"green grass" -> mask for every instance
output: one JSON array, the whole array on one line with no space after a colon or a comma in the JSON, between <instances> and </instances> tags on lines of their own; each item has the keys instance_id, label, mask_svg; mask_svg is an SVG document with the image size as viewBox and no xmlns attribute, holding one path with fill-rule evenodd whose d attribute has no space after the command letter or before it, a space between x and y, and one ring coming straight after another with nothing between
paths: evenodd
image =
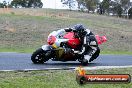
<instances>
[{"instance_id":1,"label":"green grass","mask_svg":"<svg viewBox=\"0 0 132 88\"><path fill-rule=\"evenodd\" d=\"M131 54L132 50L132 29L132 21L130 20L121 19L112 17L103 16L91 14L83 13L75 11L61 10L41 9L11 9L13 10L9 13L5 14L0 14L0 52L20 52L31 53L35 50L40 47L44 44L46 44L47 37L49 33L53 31L61 28L70 27L74 25L75 24L79 23L83 24L92 31L93 31L94 34L105 35L107 36L108 40L107 42L100 46L101 49L103 54ZM57 15L62 12L64 16L61 17ZM48 15L44 15L45 13L50 14ZM36 16L36 14L40 14L41 15ZM15 14L10 14L13 12Z\"/></svg>"},{"instance_id":2,"label":"green grass","mask_svg":"<svg viewBox=\"0 0 132 88\"><path fill-rule=\"evenodd\" d=\"M76 79L76 72L72 70L50 70L46 71L29 71L21 72L17 71L11 72L0 72L0 88L81 88L107 88L130 88L132 87L132 83L126 84L108 84L90 84L82 85L77 84ZM122 69L117 69L101 70L89 70L88 69L87 74L128 74L132 75L132 68L124 68Z\"/></svg>"},{"instance_id":3,"label":"green grass","mask_svg":"<svg viewBox=\"0 0 132 88\"><path fill-rule=\"evenodd\" d=\"M20 49L16 48L15 49L9 48L11 49L7 48L9 49L5 48L0 48L0 52L12 52L25 53L32 53L38 48L31 49L33 48L28 49L30 48L18 48ZM104 50L106 51L101 51L100 55L101 54L108 54L121 55L132 55L132 52L124 51L114 51Z\"/></svg>"},{"instance_id":4,"label":"green grass","mask_svg":"<svg viewBox=\"0 0 132 88\"><path fill-rule=\"evenodd\" d=\"M25 48L21 49L17 49L9 48L11 49L7 48L0 48L0 52L12 52L25 53L32 53L36 50L34 49L25 49L27 48L23 49ZM36 47L36 49L37 49L37 48Z\"/></svg>"},{"instance_id":5,"label":"green grass","mask_svg":"<svg viewBox=\"0 0 132 88\"><path fill-rule=\"evenodd\" d=\"M105 50L100 52L102 53L100 54L109 54L122 55L132 55L132 52L126 51L113 51Z\"/></svg>"}]
</instances>

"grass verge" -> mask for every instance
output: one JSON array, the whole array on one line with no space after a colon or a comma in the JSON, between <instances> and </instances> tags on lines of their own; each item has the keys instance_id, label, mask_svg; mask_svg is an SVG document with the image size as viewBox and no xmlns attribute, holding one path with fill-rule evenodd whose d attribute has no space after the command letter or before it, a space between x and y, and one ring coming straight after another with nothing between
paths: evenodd
<instances>
[{"instance_id":1,"label":"grass verge","mask_svg":"<svg viewBox=\"0 0 132 88\"><path fill-rule=\"evenodd\" d=\"M37 48L36 49L34 48L30 49L32 48L27 49L29 48L20 48L22 49L16 48L0 48L0 52L12 52L25 53L33 53ZM116 51L104 50L103 52L102 50L100 54L108 54L121 55L132 55L132 52L126 51Z\"/></svg>"},{"instance_id":2,"label":"grass verge","mask_svg":"<svg viewBox=\"0 0 132 88\"><path fill-rule=\"evenodd\" d=\"M105 35L106 35L108 41L100 46L101 50L101 54L132 54L132 30L131 32L132 24L131 26L132 22L131 20L120 19L111 17L97 15L84 13L77 12L73 11L59 10L37 9L13 9L12 8L11 13L6 13L0 14L0 52L14 52L31 53L38 48L42 46L40 45L46 44L47 37L49 33L55 30L67 27L71 27L76 24L80 23L86 26L85 27L90 29L94 34ZM43 14L38 14L38 13L42 13ZM61 16L59 16L60 14L61 12Z\"/></svg>"},{"instance_id":3,"label":"grass verge","mask_svg":"<svg viewBox=\"0 0 132 88\"><path fill-rule=\"evenodd\" d=\"M16 71L12 72L0 72L0 88L81 88L79 87L86 88L117 88L130 88L132 87L132 83L126 84L95 84L87 84L82 86L78 84L77 85L76 78L76 73L72 70L49 70L47 71L32 71L20 72ZM116 69L100 70L88 70L87 73L90 74L128 74L132 75L132 68L119 68L121 69Z\"/></svg>"},{"instance_id":4,"label":"grass verge","mask_svg":"<svg viewBox=\"0 0 132 88\"><path fill-rule=\"evenodd\" d=\"M0 48L0 52L12 52L25 53L32 53L36 50L34 49L25 49L27 48L23 49L25 48L21 49L16 48L18 49L14 48ZM37 49L37 48L36 47L36 49Z\"/></svg>"},{"instance_id":5,"label":"grass verge","mask_svg":"<svg viewBox=\"0 0 132 88\"><path fill-rule=\"evenodd\" d=\"M121 55L132 55L132 52L126 51L111 51L107 50L109 51L106 50L105 51L101 51L101 54L108 54Z\"/></svg>"}]
</instances>

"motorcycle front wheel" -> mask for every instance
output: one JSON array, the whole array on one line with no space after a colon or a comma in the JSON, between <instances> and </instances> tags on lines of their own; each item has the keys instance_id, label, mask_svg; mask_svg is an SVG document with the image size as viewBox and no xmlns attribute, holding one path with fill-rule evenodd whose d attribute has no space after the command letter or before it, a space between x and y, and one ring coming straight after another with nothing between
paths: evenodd
<instances>
[{"instance_id":1,"label":"motorcycle front wheel","mask_svg":"<svg viewBox=\"0 0 132 88\"><path fill-rule=\"evenodd\" d=\"M41 48L40 48L38 49L34 52L33 53L31 57L32 62L35 64L42 64L48 60L46 59L44 50Z\"/></svg>"}]
</instances>

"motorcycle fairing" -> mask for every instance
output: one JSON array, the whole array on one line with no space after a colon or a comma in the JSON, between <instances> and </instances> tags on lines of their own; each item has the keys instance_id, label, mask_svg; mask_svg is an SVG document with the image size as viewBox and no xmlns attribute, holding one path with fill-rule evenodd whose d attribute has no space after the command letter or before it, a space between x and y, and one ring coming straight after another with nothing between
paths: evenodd
<instances>
[{"instance_id":1,"label":"motorcycle fairing","mask_svg":"<svg viewBox=\"0 0 132 88\"><path fill-rule=\"evenodd\" d=\"M55 44L53 43L56 41L56 37L51 35L51 36L48 37L47 42L49 45Z\"/></svg>"},{"instance_id":2,"label":"motorcycle fairing","mask_svg":"<svg viewBox=\"0 0 132 88\"><path fill-rule=\"evenodd\" d=\"M52 46L54 47L52 48L59 48L62 42L66 42L70 39L57 39L56 37L56 40Z\"/></svg>"},{"instance_id":3,"label":"motorcycle fairing","mask_svg":"<svg viewBox=\"0 0 132 88\"><path fill-rule=\"evenodd\" d=\"M48 45L44 45L41 47L44 51L49 50L53 49L52 48L52 46Z\"/></svg>"},{"instance_id":4,"label":"motorcycle fairing","mask_svg":"<svg viewBox=\"0 0 132 88\"><path fill-rule=\"evenodd\" d=\"M78 48L78 47L81 43L81 41L77 38L74 37L74 32L69 32L63 36L65 37L63 38L69 39L67 43L70 47L74 49Z\"/></svg>"},{"instance_id":5,"label":"motorcycle fairing","mask_svg":"<svg viewBox=\"0 0 132 88\"><path fill-rule=\"evenodd\" d=\"M70 47L74 49L78 48L78 47L80 44L80 40L79 39L74 37L74 32L65 32L60 30L58 31L53 31L53 32L49 34L47 42L48 42L48 44L53 46L53 48L57 48L60 47L61 43L62 43L66 42L64 43L68 42L67 43Z\"/></svg>"}]
</instances>

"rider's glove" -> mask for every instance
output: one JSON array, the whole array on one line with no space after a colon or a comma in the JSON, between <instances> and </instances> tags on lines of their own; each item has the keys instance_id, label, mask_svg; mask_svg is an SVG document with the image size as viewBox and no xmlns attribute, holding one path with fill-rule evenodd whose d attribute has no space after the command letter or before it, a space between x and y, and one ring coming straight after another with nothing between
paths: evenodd
<instances>
[{"instance_id":1,"label":"rider's glove","mask_svg":"<svg viewBox=\"0 0 132 88\"><path fill-rule=\"evenodd\" d=\"M73 30L70 28L65 28L64 30L67 32L71 32Z\"/></svg>"}]
</instances>

